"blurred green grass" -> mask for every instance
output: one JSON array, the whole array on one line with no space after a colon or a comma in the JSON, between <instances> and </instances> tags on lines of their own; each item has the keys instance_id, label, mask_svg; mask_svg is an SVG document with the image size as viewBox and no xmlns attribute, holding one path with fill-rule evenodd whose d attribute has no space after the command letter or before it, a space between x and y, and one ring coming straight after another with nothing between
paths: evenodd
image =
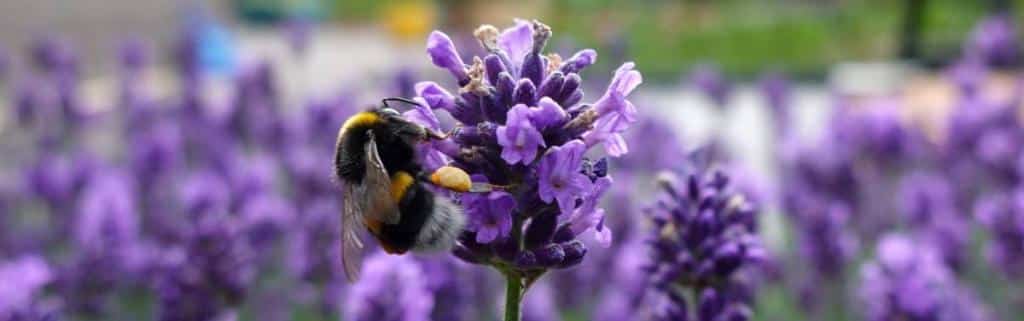
<instances>
[{"instance_id":1,"label":"blurred green grass","mask_svg":"<svg viewBox=\"0 0 1024 321\"><path fill-rule=\"evenodd\" d=\"M842 61L891 59L897 56L906 1L879 0L827 1L772 0L760 1L722 0L651 1L567 0L534 1L522 6L513 1L480 1L449 0L434 2L444 18L456 5L494 11L480 16L509 16L537 15L556 29L556 41L569 41L577 45L597 48L602 54L619 47L623 55L637 61L651 80L673 81L695 64L712 63L718 65L731 77L752 78L766 69L780 69L802 78L821 79L831 65ZM947 61L958 55L961 43L976 22L986 14L990 1L927 0L922 17L924 31L920 39L924 60L930 63ZM385 6L395 1L348 0L236 0L242 16L247 16L245 8L261 8L258 21L268 21L268 13L306 12L312 8L320 8L316 15L335 21L357 24L375 22ZM1012 0L1016 17L1024 17L1024 0ZM523 12L514 12L517 7L530 7ZM539 7L541 12L529 11Z\"/></svg>"}]
</instances>

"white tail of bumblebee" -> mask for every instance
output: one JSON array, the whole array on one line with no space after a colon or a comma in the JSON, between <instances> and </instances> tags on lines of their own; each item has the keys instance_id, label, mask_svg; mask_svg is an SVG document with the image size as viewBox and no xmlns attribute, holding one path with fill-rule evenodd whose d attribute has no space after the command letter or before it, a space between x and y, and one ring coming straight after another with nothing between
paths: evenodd
<instances>
[{"instance_id":1,"label":"white tail of bumblebee","mask_svg":"<svg viewBox=\"0 0 1024 321\"><path fill-rule=\"evenodd\" d=\"M418 235L416 243L413 247L413 251L423 251L427 252L446 251L450 249L454 244L457 238L462 232L466 223L466 218L460 207L445 197L441 196L435 196L434 201L434 207L432 211Z\"/></svg>"}]
</instances>

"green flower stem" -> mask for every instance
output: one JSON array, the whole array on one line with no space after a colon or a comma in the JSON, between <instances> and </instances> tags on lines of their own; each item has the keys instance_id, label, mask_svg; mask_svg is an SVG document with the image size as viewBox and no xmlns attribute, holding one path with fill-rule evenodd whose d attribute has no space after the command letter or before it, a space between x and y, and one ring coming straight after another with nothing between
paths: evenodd
<instances>
[{"instance_id":1,"label":"green flower stem","mask_svg":"<svg viewBox=\"0 0 1024 321\"><path fill-rule=\"evenodd\" d=\"M523 280L519 274L514 272L506 272L505 277L507 282L506 293L506 298L504 320L507 321L520 321L521 317L522 297L524 293Z\"/></svg>"}]
</instances>

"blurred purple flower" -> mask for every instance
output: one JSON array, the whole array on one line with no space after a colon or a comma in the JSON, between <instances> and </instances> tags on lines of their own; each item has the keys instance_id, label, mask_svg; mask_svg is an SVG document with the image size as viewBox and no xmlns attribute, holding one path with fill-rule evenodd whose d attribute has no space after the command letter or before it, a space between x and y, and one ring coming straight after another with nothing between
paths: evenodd
<instances>
[{"instance_id":1,"label":"blurred purple flower","mask_svg":"<svg viewBox=\"0 0 1024 321\"><path fill-rule=\"evenodd\" d=\"M38 313L36 303L44 287L54 279L54 274L51 268L43 258L35 255L28 255L0 262L0 320L20 320L24 317L29 320L36 320L29 317Z\"/></svg>"},{"instance_id":2,"label":"blurred purple flower","mask_svg":"<svg viewBox=\"0 0 1024 321\"><path fill-rule=\"evenodd\" d=\"M593 313L593 320L598 321L629 320L649 320L655 309L656 299L662 296L658 293L648 288L650 272L645 268L651 264L650 248L640 239L635 239L624 242L620 251L614 255L616 259L612 262L612 274L603 273L598 277L605 278L611 283L608 288L600 293L600 297ZM683 306L686 303L680 302ZM685 309L685 305L680 308Z\"/></svg>"},{"instance_id":3,"label":"blurred purple flower","mask_svg":"<svg viewBox=\"0 0 1024 321\"><path fill-rule=\"evenodd\" d=\"M149 63L149 51L145 43L140 39L134 38L128 40L121 44L118 51L119 60L120 64L124 71L130 74L136 74Z\"/></svg>"},{"instance_id":4,"label":"blurred purple flower","mask_svg":"<svg viewBox=\"0 0 1024 321\"><path fill-rule=\"evenodd\" d=\"M991 233L992 239L986 250L990 262L1011 277L1017 278L1024 277L1024 188L1008 192L990 195L978 200L974 211L976 219Z\"/></svg>"},{"instance_id":5,"label":"blurred purple flower","mask_svg":"<svg viewBox=\"0 0 1024 321\"><path fill-rule=\"evenodd\" d=\"M344 278L341 274L342 268L341 264L340 231L337 227L340 223L340 218L338 214L341 210L337 200L329 197L319 196L308 204L294 226L296 230L291 234L288 260L285 262L294 276L310 285L314 288L315 299L320 311L326 315L332 315L340 312L341 302L337 296L343 286Z\"/></svg>"},{"instance_id":6,"label":"blurred purple flower","mask_svg":"<svg viewBox=\"0 0 1024 321\"><path fill-rule=\"evenodd\" d=\"M942 256L944 262L954 271L959 271L967 260L966 250L968 245L970 231L968 223L963 216L959 214L956 202L956 195L951 183L945 177L929 173L916 172L910 174L903 179L901 196L903 212L907 219L907 226L913 231L918 233L920 238L930 241Z\"/></svg>"},{"instance_id":7,"label":"blurred purple flower","mask_svg":"<svg viewBox=\"0 0 1024 321\"><path fill-rule=\"evenodd\" d=\"M522 317L522 321L558 321L562 320L554 297L552 287L545 283L539 284L530 292L525 296L523 304L524 308Z\"/></svg>"},{"instance_id":8,"label":"blurred purple flower","mask_svg":"<svg viewBox=\"0 0 1024 321\"><path fill-rule=\"evenodd\" d=\"M75 239L78 246L97 252L112 251L118 251L123 246L134 243L139 236L140 220L133 187L127 175L112 171L100 175L89 183L83 191L78 209L78 214L75 227Z\"/></svg>"},{"instance_id":9,"label":"blurred purple flower","mask_svg":"<svg viewBox=\"0 0 1024 321\"><path fill-rule=\"evenodd\" d=\"M41 71L48 73L52 72L65 71L69 68L73 68L72 64L74 59L73 54L68 44L55 36L49 35L35 37L29 49L29 56L34 66Z\"/></svg>"},{"instance_id":10,"label":"blurred purple flower","mask_svg":"<svg viewBox=\"0 0 1024 321\"><path fill-rule=\"evenodd\" d=\"M196 170L189 175L180 186L179 197L178 199L184 213L192 220L211 213L227 213L230 197L227 183L220 176L213 172L208 170Z\"/></svg>"},{"instance_id":11,"label":"blurred purple flower","mask_svg":"<svg viewBox=\"0 0 1024 321\"><path fill-rule=\"evenodd\" d=\"M326 282L330 280L338 279L340 268L340 231L336 228L340 223L338 215L340 207L336 200L328 198L319 198L312 201L301 216L299 222L300 233L296 233L294 248L292 252L296 258L290 262L295 269L296 274L305 280L316 283Z\"/></svg>"},{"instance_id":12,"label":"blurred purple flower","mask_svg":"<svg viewBox=\"0 0 1024 321\"><path fill-rule=\"evenodd\" d=\"M963 98L975 98L980 88L984 83L988 74L988 69L983 62L976 58L972 57L966 57L957 62L946 71L947 76L952 82L956 84Z\"/></svg>"},{"instance_id":13,"label":"blurred purple flower","mask_svg":"<svg viewBox=\"0 0 1024 321\"><path fill-rule=\"evenodd\" d=\"M461 261L454 257L449 256L433 258L418 258L425 274L431 276L427 279L429 287L435 298L443 298L444 302L435 304L431 316L432 320L466 321L479 320L482 316L492 314L494 310L493 306L497 298L497 292L493 291L495 283L484 270L478 269Z\"/></svg>"},{"instance_id":14,"label":"blurred purple flower","mask_svg":"<svg viewBox=\"0 0 1024 321\"><path fill-rule=\"evenodd\" d=\"M128 137L129 143L128 147L129 163L141 189L145 191L150 191L171 178L172 172L182 166L184 161L183 148L183 134L180 127L175 123L167 121L161 121L150 125L146 128Z\"/></svg>"},{"instance_id":15,"label":"blurred purple flower","mask_svg":"<svg viewBox=\"0 0 1024 321\"><path fill-rule=\"evenodd\" d=\"M241 208L241 222L252 246L258 250L263 250L270 244L282 237L288 227L294 220L296 216L295 211L291 203L279 196L271 194L250 198Z\"/></svg>"},{"instance_id":16,"label":"blurred purple flower","mask_svg":"<svg viewBox=\"0 0 1024 321\"><path fill-rule=\"evenodd\" d=\"M1008 14L997 14L986 18L975 26L968 41L964 45L964 56L978 56L989 64L997 66L1009 66L1020 62L1020 53L1019 42L1017 38L1016 25L1012 17Z\"/></svg>"},{"instance_id":17,"label":"blurred purple flower","mask_svg":"<svg viewBox=\"0 0 1024 321\"><path fill-rule=\"evenodd\" d=\"M861 271L861 283L859 294L865 308L864 319L874 321L899 319L906 320L991 320L982 306L978 305L971 294L959 285L955 277L943 264L938 253L926 243L922 243L901 235L887 235L879 242L876 259L866 264Z\"/></svg>"},{"instance_id":18,"label":"blurred purple flower","mask_svg":"<svg viewBox=\"0 0 1024 321\"><path fill-rule=\"evenodd\" d=\"M223 212L208 212L192 220L183 244L166 250L168 262L163 263L156 286L159 305L157 319L166 321L179 320L210 320L235 314L234 309L243 302L255 276L253 249L250 247L239 220Z\"/></svg>"},{"instance_id":19,"label":"blurred purple flower","mask_svg":"<svg viewBox=\"0 0 1024 321\"><path fill-rule=\"evenodd\" d=\"M790 130L791 116L792 91L789 79L784 74L776 72L763 74L759 81L760 91L770 112L770 116L773 122L776 135L783 135Z\"/></svg>"},{"instance_id":20,"label":"blurred purple flower","mask_svg":"<svg viewBox=\"0 0 1024 321\"><path fill-rule=\"evenodd\" d=\"M54 207L70 203L73 198L74 188L74 170L72 160L66 157L55 155L44 155L27 171L26 183L29 191L44 200L50 205Z\"/></svg>"},{"instance_id":21,"label":"blurred purple flower","mask_svg":"<svg viewBox=\"0 0 1024 321\"><path fill-rule=\"evenodd\" d=\"M275 188L274 184L279 171L279 163L269 155L260 153L251 155L235 154L230 166L224 168L226 177L230 185L231 201L231 210L240 212L252 199L272 193Z\"/></svg>"},{"instance_id":22,"label":"blurred purple flower","mask_svg":"<svg viewBox=\"0 0 1024 321\"><path fill-rule=\"evenodd\" d=\"M430 319L431 310L434 306L434 297L428 287L427 278L419 264L412 258L408 256L392 256L379 252L367 258L363 266L362 280L351 287L345 300L345 319L353 321L369 320L384 321L426 321Z\"/></svg>"},{"instance_id":23,"label":"blurred purple flower","mask_svg":"<svg viewBox=\"0 0 1024 321\"><path fill-rule=\"evenodd\" d=\"M302 56L307 52L311 44L315 23L311 18L298 16L288 19L284 24L284 30L286 39L292 52Z\"/></svg>"},{"instance_id":24,"label":"blurred purple flower","mask_svg":"<svg viewBox=\"0 0 1024 321\"><path fill-rule=\"evenodd\" d=\"M732 84L728 82L717 67L713 65L706 64L697 66L691 71L688 81L690 85L699 90L710 99L713 104L718 108L725 108L728 103L729 96L732 90Z\"/></svg>"},{"instance_id":25,"label":"blurred purple flower","mask_svg":"<svg viewBox=\"0 0 1024 321\"><path fill-rule=\"evenodd\" d=\"M792 214L801 216L796 219L799 238L799 252L801 256L808 260L815 269L817 278L833 279L842 277L845 267L856 255L858 248L857 238L850 230L851 225L850 220L851 213L849 208L841 203L835 202L828 204L815 200L810 200L800 204L801 210Z\"/></svg>"}]
</instances>

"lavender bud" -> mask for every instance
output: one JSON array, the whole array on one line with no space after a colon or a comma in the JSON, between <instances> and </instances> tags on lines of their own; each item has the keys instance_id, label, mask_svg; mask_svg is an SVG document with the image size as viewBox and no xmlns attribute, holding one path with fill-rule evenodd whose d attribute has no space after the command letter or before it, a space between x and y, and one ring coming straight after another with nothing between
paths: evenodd
<instances>
[{"instance_id":1,"label":"lavender bud","mask_svg":"<svg viewBox=\"0 0 1024 321\"><path fill-rule=\"evenodd\" d=\"M539 83L543 80L543 76L545 72L545 63L542 57L539 54L531 53L526 56L522 66L521 75L522 77L535 83Z\"/></svg>"},{"instance_id":2,"label":"lavender bud","mask_svg":"<svg viewBox=\"0 0 1024 321\"><path fill-rule=\"evenodd\" d=\"M495 86L496 95L499 99L500 104L507 109L513 105L513 99L515 94L516 82L508 72L503 72L498 75L498 81Z\"/></svg>"},{"instance_id":3,"label":"lavender bud","mask_svg":"<svg viewBox=\"0 0 1024 321\"><path fill-rule=\"evenodd\" d=\"M541 248L540 248L533 251L537 258L538 264L549 267L557 266L558 264L562 263L565 258L565 253L561 246L557 244L550 244Z\"/></svg>"},{"instance_id":4,"label":"lavender bud","mask_svg":"<svg viewBox=\"0 0 1024 321\"><path fill-rule=\"evenodd\" d=\"M562 106L566 108L572 107L572 105L568 105L563 102L571 96L580 89L581 83L581 79L579 75L574 73L564 74L564 79L562 87L556 97L551 97L554 99Z\"/></svg>"},{"instance_id":5,"label":"lavender bud","mask_svg":"<svg viewBox=\"0 0 1024 321\"><path fill-rule=\"evenodd\" d=\"M531 80L535 84L539 84L543 79L545 72L546 63L541 55L541 53L546 45L547 41L551 37L551 32L550 28L539 22L533 21L533 34L534 38L533 47L530 53L528 53L524 59L520 73L520 77Z\"/></svg>"},{"instance_id":6,"label":"lavender bud","mask_svg":"<svg viewBox=\"0 0 1024 321\"><path fill-rule=\"evenodd\" d=\"M508 111L508 107L502 103L502 97L500 97L495 94L489 94L481 97L482 108L485 112L488 121L495 123L504 124L506 121Z\"/></svg>"},{"instance_id":7,"label":"lavender bud","mask_svg":"<svg viewBox=\"0 0 1024 321\"><path fill-rule=\"evenodd\" d=\"M534 84L531 80L527 79L520 79L515 88L515 92L513 96L512 104L523 104L529 106L536 106L536 88Z\"/></svg>"},{"instance_id":8,"label":"lavender bud","mask_svg":"<svg viewBox=\"0 0 1024 321\"><path fill-rule=\"evenodd\" d=\"M527 269L534 268L538 267L538 262L537 258L534 253L529 251L525 251L518 254L513 263L518 267Z\"/></svg>"},{"instance_id":9,"label":"lavender bud","mask_svg":"<svg viewBox=\"0 0 1024 321\"><path fill-rule=\"evenodd\" d=\"M464 124L471 125L477 124L483 121L483 116L480 107L480 101L478 97L471 93L463 93L458 97L456 98L455 105L451 113L452 117Z\"/></svg>"},{"instance_id":10,"label":"lavender bud","mask_svg":"<svg viewBox=\"0 0 1024 321\"><path fill-rule=\"evenodd\" d=\"M556 230L557 222L557 214L553 211L547 211L536 216L532 219L530 225L527 227L524 242L525 242L524 246L527 248L534 248L551 242Z\"/></svg>"},{"instance_id":11,"label":"lavender bud","mask_svg":"<svg viewBox=\"0 0 1024 321\"><path fill-rule=\"evenodd\" d=\"M518 256L520 252L517 244L510 239L505 239L505 240L497 242L498 243L494 246L496 254L501 258L507 261L514 261Z\"/></svg>"},{"instance_id":12,"label":"lavender bud","mask_svg":"<svg viewBox=\"0 0 1024 321\"><path fill-rule=\"evenodd\" d=\"M553 236L552 241L558 243L563 243L572 241L575 237L575 233L573 232L570 225L566 224L558 228Z\"/></svg>"},{"instance_id":13,"label":"lavender bud","mask_svg":"<svg viewBox=\"0 0 1024 321\"><path fill-rule=\"evenodd\" d=\"M583 259L587 253L587 249L583 243L578 240L574 240L574 241L567 243L562 244L562 248L564 252L564 258L557 268L567 268L572 267L580 263Z\"/></svg>"},{"instance_id":14,"label":"lavender bud","mask_svg":"<svg viewBox=\"0 0 1024 321\"><path fill-rule=\"evenodd\" d=\"M507 69L501 59L501 58L494 54L489 54L484 59L484 65L486 72L488 82L493 85L498 84L499 76L503 72L508 73Z\"/></svg>"},{"instance_id":15,"label":"lavender bud","mask_svg":"<svg viewBox=\"0 0 1024 321\"><path fill-rule=\"evenodd\" d=\"M698 308L698 320L715 320L715 317L719 315L724 307L724 302L718 294L716 290L712 288L708 288L703 291L700 296Z\"/></svg>"},{"instance_id":16,"label":"lavender bud","mask_svg":"<svg viewBox=\"0 0 1024 321\"><path fill-rule=\"evenodd\" d=\"M743 255L742 250L738 244L734 243L727 243L717 249L714 254L716 268L716 272L724 275L728 275L737 269L742 263Z\"/></svg>"},{"instance_id":17,"label":"lavender bud","mask_svg":"<svg viewBox=\"0 0 1024 321\"><path fill-rule=\"evenodd\" d=\"M560 94L561 89L565 80L563 72L553 72L542 82L541 86L538 90L538 97L552 97Z\"/></svg>"},{"instance_id":18,"label":"lavender bud","mask_svg":"<svg viewBox=\"0 0 1024 321\"><path fill-rule=\"evenodd\" d=\"M465 65L450 38L446 34L436 31L430 34L427 44L427 51L431 58L434 65L447 70L456 78L460 86L463 86L469 82L469 77L465 68Z\"/></svg>"},{"instance_id":19,"label":"lavender bud","mask_svg":"<svg viewBox=\"0 0 1024 321\"><path fill-rule=\"evenodd\" d=\"M581 101L582 101L584 94L581 90L577 90L564 99L560 104L564 107L569 106L574 106Z\"/></svg>"},{"instance_id":20,"label":"lavender bud","mask_svg":"<svg viewBox=\"0 0 1024 321\"><path fill-rule=\"evenodd\" d=\"M561 68L561 71L566 74L574 74L595 63L597 58L597 53L592 49L585 49L578 52L564 62Z\"/></svg>"}]
</instances>

